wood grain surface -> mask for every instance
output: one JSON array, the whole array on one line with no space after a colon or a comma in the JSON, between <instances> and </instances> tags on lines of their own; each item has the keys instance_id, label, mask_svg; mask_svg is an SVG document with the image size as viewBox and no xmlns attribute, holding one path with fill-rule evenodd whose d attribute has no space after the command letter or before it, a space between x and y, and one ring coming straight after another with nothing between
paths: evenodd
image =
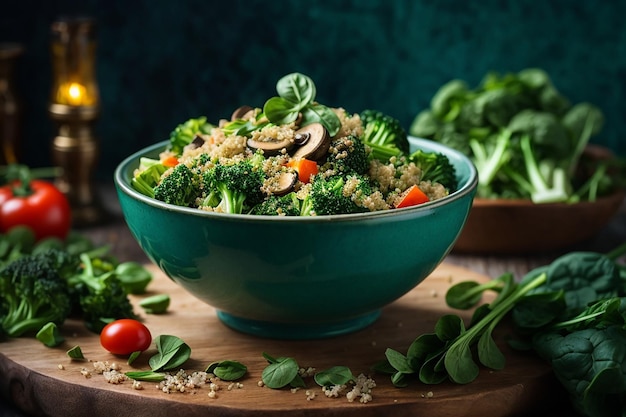
<instances>
[{"instance_id":1,"label":"wood grain surface","mask_svg":"<svg viewBox=\"0 0 626 417\"><path fill-rule=\"evenodd\" d=\"M58 348L46 348L35 339L21 338L0 343L0 397L12 399L19 409L30 415L59 416L87 415L92 417L125 415L154 417L167 415L212 416L427 416L431 417L460 416L503 416L526 415L540 406L544 411L564 401L560 387L555 381L549 368L537 357L509 350L504 343L507 331L501 328L497 336L507 358L506 369L499 371L482 370L476 381L466 385L453 384L425 385L416 381L406 388L395 388L387 375L372 375L376 382L372 401L365 404L347 401L346 397L328 398L311 379L307 379L309 389L318 395L309 401L304 391L276 390L258 386L262 371L267 364L261 353L295 358L301 366L322 370L335 365L349 366L354 374L369 373L370 366L384 358L384 350L389 347L404 352L418 334L432 331L436 320L443 314L453 312L445 305L444 294L452 283L469 279L483 281L487 277L457 266L444 263L419 286L399 300L384 309L381 318L368 328L345 336L311 341L291 341L264 339L239 333L224 326L217 318L214 309L199 301L174 284L154 268L155 278L144 296L166 292L173 298L170 312L164 315L146 315L136 308L154 335L169 334L181 337L192 349L191 359L183 366L187 371L202 370L211 362L228 359L238 360L248 366L248 374L240 381L244 387L227 390L227 382L221 382L217 397L209 398L207 385L182 393L165 393L157 389L154 383L143 383L143 390L134 390L130 381L119 384L108 384L103 376L94 373L90 379L82 375L81 368L93 369L93 361L117 362L124 371L149 369L147 360L155 351L152 347L129 367L125 359L111 355L99 346L99 338L85 329L80 321L68 320L61 328L67 340ZM75 345L81 347L88 361L70 361L65 351ZM136 304L142 297L133 297Z\"/></svg>"}]
</instances>

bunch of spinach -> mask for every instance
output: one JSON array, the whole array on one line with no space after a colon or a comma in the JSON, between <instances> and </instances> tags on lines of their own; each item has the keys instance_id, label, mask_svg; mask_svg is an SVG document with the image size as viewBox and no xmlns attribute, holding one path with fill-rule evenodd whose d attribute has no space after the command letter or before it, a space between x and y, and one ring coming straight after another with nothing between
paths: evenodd
<instances>
[{"instance_id":1,"label":"bunch of spinach","mask_svg":"<svg viewBox=\"0 0 626 417\"><path fill-rule=\"evenodd\" d=\"M626 267L618 261L626 252L626 243L606 254L591 252L572 252L559 257L549 264L530 271L517 283L510 272L485 283L469 281L456 284L447 291L446 300L449 306L458 309L469 309L477 306L467 328L460 316L453 314L444 315L436 323L434 332L419 335L404 354L389 347L385 353L386 359L374 366L377 371L390 374L394 386L406 387L413 376L423 383L436 384L449 380L462 384L471 382L480 374L480 365L496 370L504 368L506 359L493 337L493 330L506 318L511 318L517 337L510 342L517 349L532 349L551 364L555 374L570 395L573 405L582 413L591 417L619 416L616 410L626 410ZM479 305L486 290L497 294L492 302Z\"/></svg>"},{"instance_id":2,"label":"bunch of spinach","mask_svg":"<svg viewBox=\"0 0 626 417\"><path fill-rule=\"evenodd\" d=\"M485 198L516 198L531 199L534 203L593 201L599 196L612 192L620 183L618 175L588 175L579 169L584 150L592 137L601 133L605 117L598 107L589 103L572 104L555 87L547 73L541 69L529 68L516 73L501 74L489 72L477 87L472 90L463 80L455 79L441 86L432 99L429 108L418 113L409 129L412 135L438 141L468 155L477 168L479 176L478 196ZM622 166L613 160L595 162L594 170L606 170L606 166Z\"/></svg>"}]
</instances>

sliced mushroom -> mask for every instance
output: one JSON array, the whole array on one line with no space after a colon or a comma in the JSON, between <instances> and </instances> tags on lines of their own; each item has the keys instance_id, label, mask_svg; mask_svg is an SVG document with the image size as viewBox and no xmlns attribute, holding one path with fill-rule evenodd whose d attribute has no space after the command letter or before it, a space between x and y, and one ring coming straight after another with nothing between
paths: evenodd
<instances>
[{"instance_id":1,"label":"sliced mushroom","mask_svg":"<svg viewBox=\"0 0 626 417\"><path fill-rule=\"evenodd\" d=\"M195 149L201 147L205 142L205 140L203 136L199 134L196 134L194 138L190 144L190 149Z\"/></svg>"},{"instance_id":2,"label":"sliced mushroom","mask_svg":"<svg viewBox=\"0 0 626 417\"><path fill-rule=\"evenodd\" d=\"M262 150L266 156L270 156L279 154L283 148L288 151L292 148L294 144L292 140L286 139L279 141L261 141L253 139L248 139L247 146L255 150Z\"/></svg>"},{"instance_id":3,"label":"sliced mushroom","mask_svg":"<svg viewBox=\"0 0 626 417\"><path fill-rule=\"evenodd\" d=\"M298 177L297 173L293 172L283 171L273 180L269 188L270 192L275 195L280 196L285 195L292 191L297 181Z\"/></svg>"},{"instance_id":4,"label":"sliced mushroom","mask_svg":"<svg viewBox=\"0 0 626 417\"><path fill-rule=\"evenodd\" d=\"M322 160L326 155L330 146L331 141L331 137L328 132L321 123L312 123L301 128L297 131L295 133L299 140L308 137L304 142L304 144L296 149L292 156L295 158L304 158L312 160Z\"/></svg>"},{"instance_id":5,"label":"sliced mushroom","mask_svg":"<svg viewBox=\"0 0 626 417\"><path fill-rule=\"evenodd\" d=\"M232 114L231 117L231 121L239 119L242 119L244 115L253 110L254 110L251 106L245 105L243 105L235 110Z\"/></svg>"}]
</instances>

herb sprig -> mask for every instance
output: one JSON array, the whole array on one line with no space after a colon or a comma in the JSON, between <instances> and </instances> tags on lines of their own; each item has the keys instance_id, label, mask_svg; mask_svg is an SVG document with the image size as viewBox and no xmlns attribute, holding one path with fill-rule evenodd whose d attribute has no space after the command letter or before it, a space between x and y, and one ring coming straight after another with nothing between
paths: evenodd
<instances>
[{"instance_id":1,"label":"herb sprig","mask_svg":"<svg viewBox=\"0 0 626 417\"><path fill-rule=\"evenodd\" d=\"M263 108L263 112L269 121L276 124L287 124L296 121L299 115L302 115L301 127L316 122L321 123L327 130L331 136L335 136L341 127L341 123L338 117L333 110L326 106L315 102L316 92L316 88L314 83L310 77L300 73L291 73L281 78L277 83L276 88L278 96L272 97L266 101Z\"/></svg>"}]
</instances>

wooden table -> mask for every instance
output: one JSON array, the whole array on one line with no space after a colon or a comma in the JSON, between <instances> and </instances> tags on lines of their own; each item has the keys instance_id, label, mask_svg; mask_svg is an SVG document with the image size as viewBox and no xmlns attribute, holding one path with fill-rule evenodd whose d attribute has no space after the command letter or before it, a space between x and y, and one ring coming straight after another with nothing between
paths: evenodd
<instances>
[{"instance_id":1,"label":"wooden table","mask_svg":"<svg viewBox=\"0 0 626 417\"><path fill-rule=\"evenodd\" d=\"M112 245L113 251L120 261L132 260L143 262L149 262L132 236L124 221L112 186L106 186L101 190L102 202L110 216L105 223L80 229L81 233L88 235L95 243ZM492 256L457 254L453 252L444 260L447 264L458 266L487 277L495 277L505 272L513 272L518 279L531 269L551 261L561 253L546 253L518 256ZM575 247L565 249L561 252L572 250L589 250L606 251L626 241L626 201L611 223L594 238ZM0 393L0 416L24 416L21 412L15 410L6 404L5 393ZM562 410L563 414L556 414L553 409L549 415L572 416L571 410Z\"/></svg>"}]
</instances>

